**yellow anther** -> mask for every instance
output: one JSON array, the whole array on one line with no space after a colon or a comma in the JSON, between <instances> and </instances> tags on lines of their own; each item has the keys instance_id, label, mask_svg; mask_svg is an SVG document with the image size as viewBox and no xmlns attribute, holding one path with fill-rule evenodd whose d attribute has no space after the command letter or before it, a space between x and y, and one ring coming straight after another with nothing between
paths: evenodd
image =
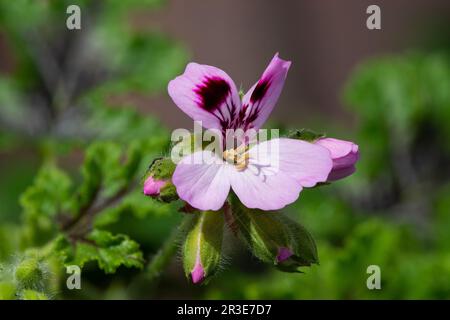
<instances>
[{"instance_id":1,"label":"yellow anther","mask_svg":"<svg viewBox=\"0 0 450 320\"><path fill-rule=\"evenodd\" d=\"M224 160L231 164L233 164L238 171L242 171L243 170L247 167L249 158L249 155L247 151L247 147L244 145L240 145L238 148L234 149L229 149L224 151L223 156Z\"/></svg>"}]
</instances>

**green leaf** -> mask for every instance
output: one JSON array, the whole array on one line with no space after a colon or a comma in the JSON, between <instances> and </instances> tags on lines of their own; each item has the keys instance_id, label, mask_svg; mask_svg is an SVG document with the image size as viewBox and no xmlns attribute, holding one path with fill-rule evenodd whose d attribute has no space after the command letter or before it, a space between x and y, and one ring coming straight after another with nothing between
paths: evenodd
<instances>
[{"instance_id":1,"label":"green leaf","mask_svg":"<svg viewBox=\"0 0 450 320\"><path fill-rule=\"evenodd\" d=\"M97 261L99 268L106 273L114 273L119 266L142 268L144 261L143 256L138 244L127 236L122 234L114 235L107 231L103 231L95 229L84 239L79 239L73 246L65 239L61 237L58 241L57 249L64 261L65 265L76 265L83 267L88 261Z\"/></svg>"},{"instance_id":2,"label":"green leaf","mask_svg":"<svg viewBox=\"0 0 450 320\"><path fill-rule=\"evenodd\" d=\"M151 116L142 114L136 111L134 106L126 105L115 105L111 106L108 101L113 93L100 87L85 96L85 100L88 106L88 111L89 116L86 120L85 125L87 131L98 140L112 140L119 143L128 143L131 141L140 140L143 145L144 149L161 149L165 147L169 144L169 133L161 125L161 123ZM100 127L99 124L106 124Z\"/></svg>"},{"instance_id":3,"label":"green leaf","mask_svg":"<svg viewBox=\"0 0 450 320\"><path fill-rule=\"evenodd\" d=\"M94 220L94 226L100 228L116 223L119 221L122 215L133 216L138 219L142 219L150 215L158 217L168 216L177 211L178 204L171 205L154 201L143 195L142 190L139 189L132 192L123 199L120 203L113 207L107 208L97 215Z\"/></svg>"},{"instance_id":4,"label":"green leaf","mask_svg":"<svg viewBox=\"0 0 450 320\"><path fill-rule=\"evenodd\" d=\"M46 164L39 171L32 186L28 187L21 197L20 202L23 208L24 214L24 220L27 225L28 237L35 240L38 243L44 243L50 239L56 231L56 226L53 218L59 213L68 209L72 183L69 177L62 171L52 164Z\"/></svg>"}]
</instances>

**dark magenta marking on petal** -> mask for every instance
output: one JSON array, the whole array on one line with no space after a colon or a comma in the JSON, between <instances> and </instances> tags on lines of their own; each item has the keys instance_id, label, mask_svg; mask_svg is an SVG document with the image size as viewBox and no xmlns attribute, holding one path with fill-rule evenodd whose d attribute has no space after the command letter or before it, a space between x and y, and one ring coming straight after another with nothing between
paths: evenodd
<instances>
[{"instance_id":1,"label":"dark magenta marking on petal","mask_svg":"<svg viewBox=\"0 0 450 320\"><path fill-rule=\"evenodd\" d=\"M230 87L227 81L219 77L206 77L201 84L194 88L194 92L198 95L199 99L199 106L204 109L211 112L218 108L227 98L231 91Z\"/></svg>"},{"instance_id":2,"label":"dark magenta marking on petal","mask_svg":"<svg viewBox=\"0 0 450 320\"><path fill-rule=\"evenodd\" d=\"M269 87L270 87L270 78L266 78L259 80L253 91L250 98L250 102L253 103L254 103L263 99L267 92Z\"/></svg>"}]
</instances>

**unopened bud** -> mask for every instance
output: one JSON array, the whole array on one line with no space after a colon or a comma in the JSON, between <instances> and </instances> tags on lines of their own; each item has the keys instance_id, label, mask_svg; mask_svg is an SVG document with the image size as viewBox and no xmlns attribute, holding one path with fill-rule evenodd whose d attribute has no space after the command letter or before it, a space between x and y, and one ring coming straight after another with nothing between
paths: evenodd
<instances>
[{"instance_id":1,"label":"unopened bud","mask_svg":"<svg viewBox=\"0 0 450 320\"><path fill-rule=\"evenodd\" d=\"M287 260L288 259L293 255L292 251L288 248L284 247L280 247L278 250L278 253L276 257L277 262L280 263Z\"/></svg>"},{"instance_id":2,"label":"unopened bud","mask_svg":"<svg viewBox=\"0 0 450 320\"><path fill-rule=\"evenodd\" d=\"M292 130L288 134L288 138L303 140L322 146L329 150L333 162L333 166L327 180L330 182L344 178L354 173L356 169L355 165L359 158L359 147L354 142L331 138L327 138L324 134L318 133L308 129Z\"/></svg>"},{"instance_id":3,"label":"unopened bud","mask_svg":"<svg viewBox=\"0 0 450 320\"><path fill-rule=\"evenodd\" d=\"M203 212L196 212L192 214L192 220L183 248L183 262L186 275L195 284L201 283L208 279L216 273L220 265L222 253L223 227L224 223L223 212L219 211L205 211Z\"/></svg>"},{"instance_id":4,"label":"unopened bud","mask_svg":"<svg viewBox=\"0 0 450 320\"><path fill-rule=\"evenodd\" d=\"M264 211L260 210L245 208L237 199L233 199L232 214L234 216L232 229L237 230L237 234L245 243L255 256L265 262L275 265L282 271L294 272L298 272L298 268L304 266L309 266L314 263L318 263L317 250L313 238L304 228L281 213Z\"/></svg>"},{"instance_id":5,"label":"unopened bud","mask_svg":"<svg viewBox=\"0 0 450 320\"><path fill-rule=\"evenodd\" d=\"M151 176L149 176L145 181L143 190L145 195L150 196L158 196L160 193L161 189L165 184L166 186L167 181L163 180L156 180Z\"/></svg>"},{"instance_id":6,"label":"unopened bud","mask_svg":"<svg viewBox=\"0 0 450 320\"><path fill-rule=\"evenodd\" d=\"M333 181L341 179L347 177L356 171L355 165L359 158L359 150L358 146L352 142L330 138L323 138L316 141L315 143L329 149L331 157L333 161L333 167L328 177L328 181Z\"/></svg>"},{"instance_id":7,"label":"unopened bud","mask_svg":"<svg viewBox=\"0 0 450 320\"><path fill-rule=\"evenodd\" d=\"M173 173L175 169L175 165L170 158L159 158L154 161L149 168L146 175L144 179L143 189L143 193L148 196L156 198L164 202L170 202L178 199L175 186L172 184L171 179Z\"/></svg>"}]
</instances>

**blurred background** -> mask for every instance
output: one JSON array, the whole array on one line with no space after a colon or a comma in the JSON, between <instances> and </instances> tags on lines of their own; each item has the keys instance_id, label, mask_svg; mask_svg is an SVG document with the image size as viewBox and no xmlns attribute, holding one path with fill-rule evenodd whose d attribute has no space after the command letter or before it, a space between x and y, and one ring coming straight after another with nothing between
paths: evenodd
<instances>
[{"instance_id":1,"label":"blurred background","mask_svg":"<svg viewBox=\"0 0 450 320\"><path fill-rule=\"evenodd\" d=\"M361 158L355 174L348 179L317 189L303 191L298 202L285 211L311 231L318 244L320 265L305 269L303 274L285 274L261 263L230 236L226 242L227 261L222 272L206 286L192 286L184 277L179 259L173 258L160 277L146 276L146 264L155 254L181 218L176 204L162 205L142 196L138 187L90 221L96 229L126 235L140 246L144 260L141 271L132 264L119 263L113 274L105 274L100 262L89 261L83 269L83 290L66 290L63 267L53 260L48 263L46 296L54 299L175 298L282 299L450 299L450 44L450 3L444 0L416 1L337 1L189 0L74 1L56 0L0 2L0 273L0 296L8 297L11 280L7 274L35 248L43 248L65 233L63 212L83 209L78 203L92 169L86 164L102 150L104 158L98 159L105 198L117 190L107 184L117 178L113 162L137 145L141 153L138 167L124 184L139 181L153 158L167 153L170 130L181 127L192 129L193 123L171 101L166 92L167 82L182 72L189 61L217 66L227 72L244 91L257 80L274 54L293 62L282 94L268 126L285 129L306 127L330 136L355 141L360 147ZM81 7L81 30L68 30L66 9L72 3ZM381 30L368 30L366 8L375 3L381 8ZM382 290L367 290L368 265L381 266Z\"/></svg>"}]
</instances>

